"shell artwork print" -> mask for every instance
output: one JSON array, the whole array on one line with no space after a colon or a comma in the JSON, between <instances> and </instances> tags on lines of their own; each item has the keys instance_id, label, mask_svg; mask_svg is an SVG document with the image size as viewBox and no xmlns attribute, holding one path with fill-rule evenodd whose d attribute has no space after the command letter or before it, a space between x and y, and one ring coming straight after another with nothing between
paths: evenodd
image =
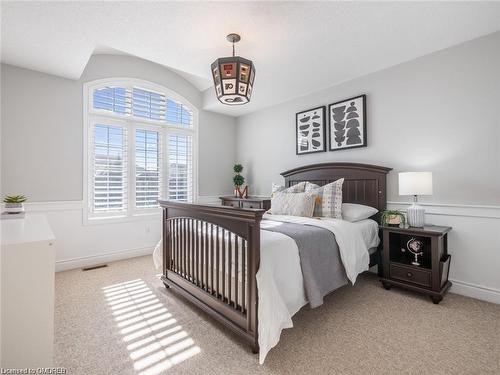
<instances>
[{"instance_id":1,"label":"shell artwork print","mask_svg":"<svg viewBox=\"0 0 500 375\"><path fill-rule=\"evenodd\" d=\"M324 138L325 134L325 113L326 109L325 106L297 113L296 118L296 132L297 148L296 150L297 154L326 151L325 142Z\"/></svg>"},{"instance_id":2,"label":"shell artwork print","mask_svg":"<svg viewBox=\"0 0 500 375\"><path fill-rule=\"evenodd\" d=\"M330 150L332 151L357 147L366 147L366 108L365 95L348 99L335 103L329 105L330 127Z\"/></svg>"}]
</instances>

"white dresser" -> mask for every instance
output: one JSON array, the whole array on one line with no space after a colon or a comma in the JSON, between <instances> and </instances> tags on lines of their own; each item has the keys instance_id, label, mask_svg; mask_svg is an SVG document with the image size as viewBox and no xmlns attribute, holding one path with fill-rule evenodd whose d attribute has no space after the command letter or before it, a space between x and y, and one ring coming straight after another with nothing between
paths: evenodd
<instances>
[{"instance_id":1,"label":"white dresser","mask_svg":"<svg viewBox=\"0 0 500 375\"><path fill-rule=\"evenodd\" d=\"M54 292L55 258L54 235L44 215L38 214L27 214L24 218L14 219L2 219L1 224L1 326L0 367L7 368L26 368L49 367L53 365L54 319Z\"/></svg>"}]
</instances>

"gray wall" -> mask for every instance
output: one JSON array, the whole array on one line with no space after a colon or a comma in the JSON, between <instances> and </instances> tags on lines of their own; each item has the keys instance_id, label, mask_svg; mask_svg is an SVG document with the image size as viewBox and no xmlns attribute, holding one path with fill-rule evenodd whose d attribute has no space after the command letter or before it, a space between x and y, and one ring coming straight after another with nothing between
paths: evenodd
<instances>
[{"instance_id":1,"label":"gray wall","mask_svg":"<svg viewBox=\"0 0 500 375\"><path fill-rule=\"evenodd\" d=\"M200 110L200 134L199 195L214 195L231 192L231 168L234 160L243 163L252 194L269 194L271 182L282 182L279 172L296 166L325 161L352 161L385 165L394 168L389 177L389 200L405 200L397 195L397 172L405 170L431 170L434 174L434 195L421 200L445 203L481 204L500 205L500 123L498 110L500 103L500 33L495 33L304 97L237 119L237 127L233 118ZM32 201L82 200L82 82L109 77L130 77L148 80L171 88L200 108L202 94L181 77L161 66L134 57L99 55L92 57L81 79L75 81L1 64L1 102L2 138L1 142L2 192L6 194L19 192L28 195ZM295 156L295 112L337 101L362 93L367 93L368 131L368 148Z\"/></svg>"},{"instance_id":2,"label":"gray wall","mask_svg":"<svg viewBox=\"0 0 500 375\"><path fill-rule=\"evenodd\" d=\"M388 201L402 201L410 198L398 196L397 171L433 171L434 193L432 197L422 197L423 201L445 203L480 204L500 205L500 33L495 33L343 84L237 119L237 159L245 166L251 191L256 194L269 194L272 182L283 182L279 173L290 168L319 162L346 161L377 164L395 168L389 175ZM295 112L331 103L363 93L367 95L368 148L364 148L299 156L295 156Z\"/></svg>"},{"instance_id":3,"label":"gray wall","mask_svg":"<svg viewBox=\"0 0 500 375\"><path fill-rule=\"evenodd\" d=\"M6 194L21 193L27 195L32 202L47 201L82 200L83 161L82 156L83 141L82 114L83 101L82 96L82 83L98 79L113 77L129 77L147 80L167 87L183 96L197 107L201 108L201 92L177 74L159 65L133 57L104 55L96 55L91 58L80 80L75 81L3 64L1 66L1 117L2 125L1 156L2 192ZM199 110L199 195L214 195L231 192L232 167L235 157L235 122L234 118Z\"/></svg>"}]
</instances>

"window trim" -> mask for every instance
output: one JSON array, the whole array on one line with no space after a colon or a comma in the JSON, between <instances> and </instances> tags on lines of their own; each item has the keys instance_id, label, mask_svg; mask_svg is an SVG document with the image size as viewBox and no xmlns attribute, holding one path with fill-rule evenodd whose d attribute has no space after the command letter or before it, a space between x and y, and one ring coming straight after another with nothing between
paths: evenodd
<instances>
[{"instance_id":1,"label":"window trim","mask_svg":"<svg viewBox=\"0 0 500 375\"><path fill-rule=\"evenodd\" d=\"M164 138L167 133L163 127L154 126L138 122L133 122L130 126L131 132L133 132L134 142L134 151L133 155L136 156L135 151L135 145L136 147L135 139L137 130L155 131L158 132L160 144L160 155L161 157L159 161L160 167L160 177L166 178L165 177L166 162L162 159L165 157L165 147ZM133 165L131 167L130 174L133 178L134 184L130 189L129 200L130 207L133 215L141 215L148 214L152 212L156 212L159 209L155 207L138 208L136 205L136 183L137 185L136 176L136 164L134 159ZM163 196L167 193L165 183L160 182L160 195Z\"/></svg>"},{"instance_id":2,"label":"window trim","mask_svg":"<svg viewBox=\"0 0 500 375\"><path fill-rule=\"evenodd\" d=\"M90 81L83 84L83 187L83 224L86 225L144 220L150 219L155 216L159 216L162 211L158 208L135 208L135 162L132 158L135 154L135 129L158 130L161 136L162 157L161 164L163 180L161 196L166 197L168 189L168 163L166 159L168 152L168 134L180 134L192 136L194 145L192 149L193 177L193 203L198 202L198 159L199 145L198 140L199 128L198 124L199 118L198 110L189 100L168 88L149 81L131 78L117 77ZM93 190L92 165L90 161L93 144L93 135L92 130L96 119L100 118L104 122L124 126L127 133L127 159L128 163L127 173L127 211L118 213L95 214L92 209L92 200L89 195ZM179 102L190 110L193 116L193 128L184 128L155 120L111 113L109 111L93 108L93 90L111 85L115 86L136 87L163 94L169 99Z\"/></svg>"}]
</instances>

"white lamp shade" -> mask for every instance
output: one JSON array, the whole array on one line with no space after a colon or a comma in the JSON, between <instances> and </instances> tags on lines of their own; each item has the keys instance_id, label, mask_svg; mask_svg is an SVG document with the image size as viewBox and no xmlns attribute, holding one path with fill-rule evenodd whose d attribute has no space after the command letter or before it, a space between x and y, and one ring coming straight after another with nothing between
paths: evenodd
<instances>
[{"instance_id":1,"label":"white lamp shade","mask_svg":"<svg viewBox=\"0 0 500 375\"><path fill-rule=\"evenodd\" d=\"M432 195L433 191L432 186L432 172L400 172L399 175L399 195Z\"/></svg>"}]
</instances>

